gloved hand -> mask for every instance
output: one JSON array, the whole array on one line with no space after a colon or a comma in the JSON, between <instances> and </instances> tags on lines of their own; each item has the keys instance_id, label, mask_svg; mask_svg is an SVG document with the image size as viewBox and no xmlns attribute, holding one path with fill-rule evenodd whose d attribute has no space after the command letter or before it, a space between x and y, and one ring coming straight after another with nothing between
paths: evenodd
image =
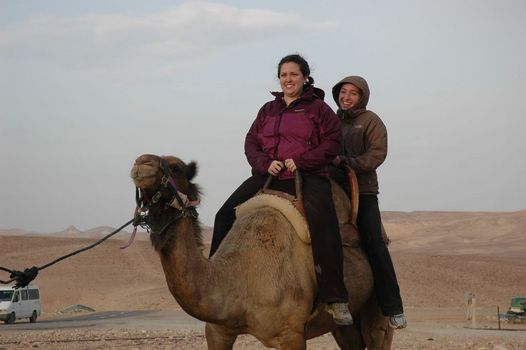
<instances>
[{"instance_id":1,"label":"gloved hand","mask_svg":"<svg viewBox=\"0 0 526 350\"><path fill-rule=\"evenodd\" d=\"M13 271L10 276L11 279L15 279L16 282L14 288L16 289L26 287L31 281L35 279L38 274L38 267L34 266L30 268L26 268L23 272L19 271Z\"/></svg>"}]
</instances>

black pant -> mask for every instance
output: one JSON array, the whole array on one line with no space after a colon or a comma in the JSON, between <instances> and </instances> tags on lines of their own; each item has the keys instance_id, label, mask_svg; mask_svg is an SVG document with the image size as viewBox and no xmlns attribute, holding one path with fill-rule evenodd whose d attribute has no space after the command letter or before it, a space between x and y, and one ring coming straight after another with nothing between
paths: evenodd
<instances>
[{"instance_id":1,"label":"black pant","mask_svg":"<svg viewBox=\"0 0 526 350\"><path fill-rule=\"evenodd\" d=\"M347 293L343 280L343 257L341 239L337 216L332 199L330 184L327 178L313 175L303 175L303 195L306 214L311 236L311 243L318 284L318 293L317 297L319 302L347 302ZM263 187L268 176L254 175L240 185L217 212L215 219L213 236L211 245L210 256L213 255L232 226L235 219L235 207L249 199ZM295 195L294 179L282 180L274 179L271 185L272 189L283 191Z\"/></svg>"},{"instance_id":2,"label":"black pant","mask_svg":"<svg viewBox=\"0 0 526 350\"><path fill-rule=\"evenodd\" d=\"M377 195L364 195L360 194L358 210L357 224L363 247L368 257L374 276L374 288L379 301L380 306L384 315L389 316L395 315L403 312L403 307L396 275L389 251L382 236L381 217L379 208ZM338 167L329 166L329 172L331 176L345 191L351 197L351 190L346 170Z\"/></svg>"},{"instance_id":3,"label":"black pant","mask_svg":"<svg viewBox=\"0 0 526 350\"><path fill-rule=\"evenodd\" d=\"M374 287L382 312L386 316L390 316L403 313L403 307L396 275L389 251L382 236L381 217L379 208L377 195L372 194L370 195L360 195L358 211L357 224L363 247L366 252L373 272L374 280Z\"/></svg>"}]
</instances>

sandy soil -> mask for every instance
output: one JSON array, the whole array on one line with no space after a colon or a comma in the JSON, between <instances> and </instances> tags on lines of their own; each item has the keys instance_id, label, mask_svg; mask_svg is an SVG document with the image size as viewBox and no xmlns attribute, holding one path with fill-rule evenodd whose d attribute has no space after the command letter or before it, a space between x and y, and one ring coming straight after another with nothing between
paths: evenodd
<instances>
[{"instance_id":1,"label":"sandy soil","mask_svg":"<svg viewBox=\"0 0 526 350\"><path fill-rule=\"evenodd\" d=\"M526 211L510 213L434 213L428 212L406 213L383 213L387 229L392 240L390 248L398 275L409 323L408 329L396 332L393 349L496 349L526 349L526 325L516 326L502 323L501 327L511 330L497 330L497 305L503 313L513 295L526 295L526 279L520 277L526 269L526 234ZM35 282L40 286L43 306L42 321L71 317L60 313L67 305L78 304L89 306L98 312L124 310L163 310L156 315L168 315L168 320L141 317L123 322L119 320L76 328L32 329L28 323L23 329L0 324L0 349L206 349L206 343L202 323L184 315L168 291L157 255L144 238L126 250L119 250L124 240L110 240L95 248L41 271ZM96 233L72 235L48 235L42 236L20 235L19 231L4 230L0 235L0 266L21 270L34 265L40 266L57 257L92 243ZM477 320L475 325L465 319L465 304L464 295L467 291L476 294ZM337 349L336 343L327 335L309 341L308 349ZM264 349L252 336L243 336L236 341L235 349ZM8 279L2 272L0 279Z\"/></svg>"}]
</instances>

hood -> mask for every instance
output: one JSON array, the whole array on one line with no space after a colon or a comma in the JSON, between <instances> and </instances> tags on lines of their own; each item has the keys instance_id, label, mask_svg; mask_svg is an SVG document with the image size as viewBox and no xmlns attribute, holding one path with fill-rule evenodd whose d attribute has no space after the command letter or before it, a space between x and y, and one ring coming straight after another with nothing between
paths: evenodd
<instances>
[{"instance_id":1,"label":"hood","mask_svg":"<svg viewBox=\"0 0 526 350\"><path fill-rule=\"evenodd\" d=\"M362 95L361 99L357 105L351 109L356 110L365 109L367 105L369 98L370 93L368 85L366 80L359 76L348 76L340 81L332 88L332 92L334 100L339 108L339 95L342 85L348 83L352 84L357 87L362 91Z\"/></svg>"},{"instance_id":2,"label":"hood","mask_svg":"<svg viewBox=\"0 0 526 350\"><path fill-rule=\"evenodd\" d=\"M323 100L324 100L325 94L325 93L322 89L315 87L313 87L313 95Z\"/></svg>"}]
</instances>

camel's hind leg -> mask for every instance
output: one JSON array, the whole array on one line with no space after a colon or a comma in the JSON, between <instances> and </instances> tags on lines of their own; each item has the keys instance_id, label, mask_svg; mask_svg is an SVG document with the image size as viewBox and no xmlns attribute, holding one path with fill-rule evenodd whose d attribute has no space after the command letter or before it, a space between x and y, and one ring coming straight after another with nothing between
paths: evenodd
<instances>
[{"instance_id":1,"label":"camel's hind leg","mask_svg":"<svg viewBox=\"0 0 526 350\"><path fill-rule=\"evenodd\" d=\"M378 350L390 350L392 345L394 330L388 326L388 317L384 316L381 311L376 299L373 295L361 310L360 319L361 329L363 338L367 346L367 349Z\"/></svg>"},{"instance_id":2,"label":"camel's hind leg","mask_svg":"<svg viewBox=\"0 0 526 350\"><path fill-rule=\"evenodd\" d=\"M339 347L343 350L361 350L365 349L365 343L364 343L358 325L353 325L351 326L340 326L335 329L331 332Z\"/></svg>"},{"instance_id":3,"label":"camel's hind leg","mask_svg":"<svg viewBox=\"0 0 526 350\"><path fill-rule=\"evenodd\" d=\"M207 343L208 349L213 350L232 350L233 346L238 334L234 334L230 332L222 326L214 325L207 322L205 328L205 332Z\"/></svg>"}]
</instances>

